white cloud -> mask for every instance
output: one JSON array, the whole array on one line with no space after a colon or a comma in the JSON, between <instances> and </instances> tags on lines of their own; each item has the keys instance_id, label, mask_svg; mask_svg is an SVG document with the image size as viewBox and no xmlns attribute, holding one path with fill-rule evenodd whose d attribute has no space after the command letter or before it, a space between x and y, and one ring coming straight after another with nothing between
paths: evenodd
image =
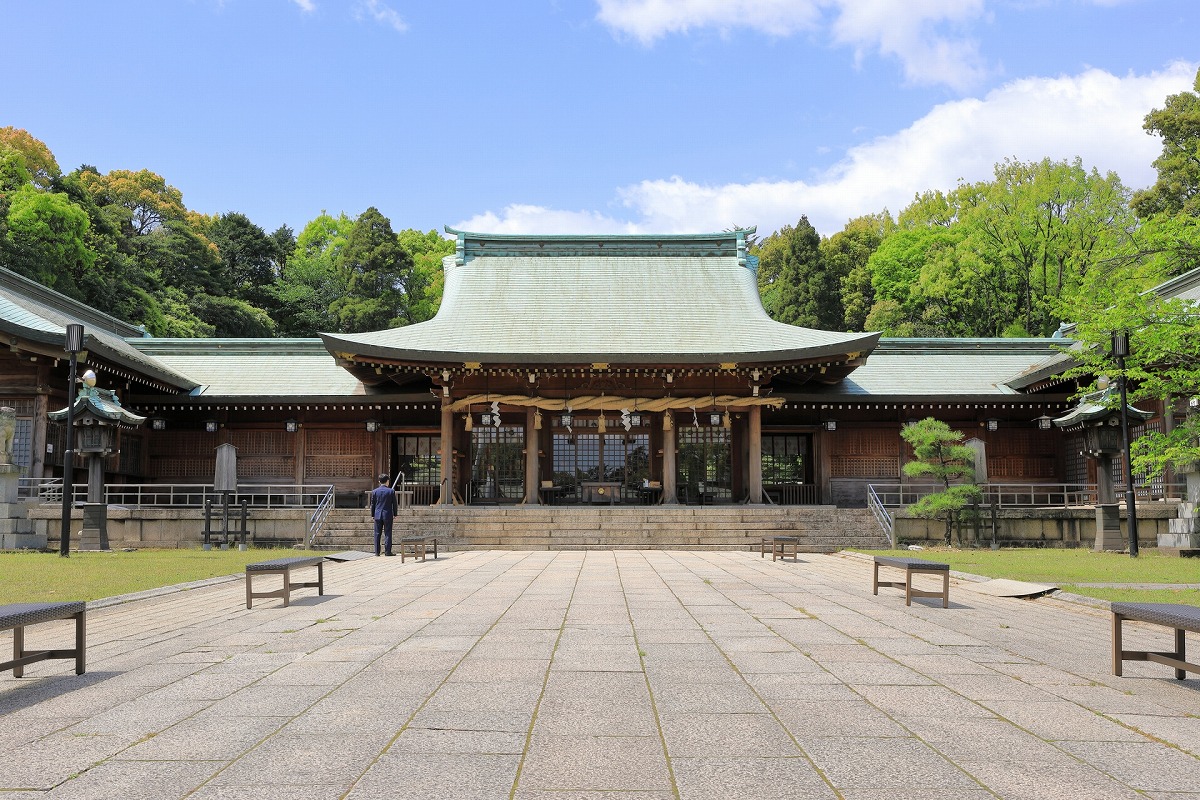
<instances>
[{"instance_id":1,"label":"white cloud","mask_svg":"<svg viewBox=\"0 0 1200 800\"><path fill-rule=\"evenodd\" d=\"M356 20L369 19L375 22L391 27L398 32L404 32L409 27L400 14L381 0L360 0L355 9L354 13Z\"/></svg>"},{"instance_id":2,"label":"white cloud","mask_svg":"<svg viewBox=\"0 0 1200 800\"><path fill-rule=\"evenodd\" d=\"M293 3L300 8L300 10L306 13L312 13L317 9L314 0L292 0Z\"/></svg>"},{"instance_id":3,"label":"white cloud","mask_svg":"<svg viewBox=\"0 0 1200 800\"><path fill-rule=\"evenodd\" d=\"M960 178L970 182L992 178L994 164L1009 156L1024 161L1081 158L1085 167L1116 172L1130 188L1151 185L1156 177L1151 163L1161 151L1161 141L1142 131L1143 117L1169 95L1190 89L1198 64L1180 62L1156 73L1119 77L1096 68L1070 77L1017 79L980 97L942 103L904 130L849 149L841 161L814 181L780 181L765 179L746 183L708 184L678 176L643 181L616 191L630 219L588 211L565 211L515 204L496 214L488 211L460 224L463 229L513 233L622 232L671 233L717 231L735 224L756 224L765 235L806 215L821 234L832 235L853 217L888 209L895 215L920 192L932 189L951 190Z\"/></svg>"},{"instance_id":4,"label":"white cloud","mask_svg":"<svg viewBox=\"0 0 1200 800\"><path fill-rule=\"evenodd\" d=\"M964 37L951 38L934 33L942 22L957 27L966 27L984 14L984 0L913 0L900 4L887 0L840 0L840 14L831 26L834 42L854 47L860 59L867 49L877 49L882 55L896 57L904 67L906 78L913 83L930 84L941 83L963 91L976 83L988 73L974 40Z\"/></svg>"},{"instance_id":5,"label":"white cloud","mask_svg":"<svg viewBox=\"0 0 1200 800\"><path fill-rule=\"evenodd\" d=\"M638 233L638 226L593 211L567 211L526 204L514 204L506 207L499 215L490 211L479 214L452 226L461 230L492 233L588 234L611 233Z\"/></svg>"},{"instance_id":6,"label":"white cloud","mask_svg":"<svg viewBox=\"0 0 1200 800\"><path fill-rule=\"evenodd\" d=\"M974 85L989 72L974 40L963 33L985 15L985 0L907 0L903 4L890 0L598 0L597 19L618 33L631 36L648 46L663 36L707 28L724 29L745 28L780 37L807 31L822 31L835 44L853 47L859 59L871 51L900 60L908 81L924 84L944 84L962 91Z\"/></svg>"},{"instance_id":7,"label":"white cloud","mask_svg":"<svg viewBox=\"0 0 1200 800\"><path fill-rule=\"evenodd\" d=\"M597 18L616 32L632 36L647 45L666 35L702 28L746 27L775 36L784 36L815 27L819 22L821 0L597 0L599 8Z\"/></svg>"}]
</instances>

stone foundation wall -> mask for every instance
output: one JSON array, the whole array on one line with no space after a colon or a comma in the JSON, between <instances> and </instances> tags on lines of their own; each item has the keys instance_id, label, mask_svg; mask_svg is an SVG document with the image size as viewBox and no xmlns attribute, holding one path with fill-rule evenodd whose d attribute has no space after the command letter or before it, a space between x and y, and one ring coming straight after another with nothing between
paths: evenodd
<instances>
[{"instance_id":1,"label":"stone foundation wall","mask_svg":"<svg viewBox=\"0 0 1200 800\"><path fill-rule=\"evenodd\" d=\"M1002 546L1094 547L1096 523L1094 507L1066 509L1009 509L998 512L996 538ZM1158 501L1136 506L1139 548L1156 547L1159 534L1166 534L1172 521L1178 517L1179 503L1172 501ZM940 545L944 543L945 521L907 517L899 513L894 520L897 544ZM990 517L985 513L979 529L980 545L990 544L992 536ZM974 527L964 524L962 532L967 544L973 544ZM1128 537L1127 518L1123 509L1121 515L1122 536ZM959 533L956 528L954 541L957 545Z\"/></svg>"},{"instance_id":2,"label":"stone foundation wall","mask_svg":"<svg viewBox=\"0 0 1200 800\"><path fill-rule=\"evenodd\" d=\"M198 547L203 543L204 509L130 509L111 505L108 509L107 528L110 548L181 548ZM269 540L302 541L306 534L310 510L298 509L252 509L247 522L248 540ZM57 549L61 530L61 508L49 505L31 507L29 514L34 532L44 537L50 547ZM78 544L82 528L82 510L73 511L71 538L73 543ZM240 517L231 509L230 528L240 527ZM214 514L213 527L220 528L220 517Z\"/></svg>"}]
</instances>

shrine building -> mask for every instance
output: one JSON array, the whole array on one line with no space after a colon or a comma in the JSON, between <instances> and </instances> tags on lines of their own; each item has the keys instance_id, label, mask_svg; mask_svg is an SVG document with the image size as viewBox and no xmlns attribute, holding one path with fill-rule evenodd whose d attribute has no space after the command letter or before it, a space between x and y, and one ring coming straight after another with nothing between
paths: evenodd
<instances>
[{"instance_id":1,"label":"shrine building","mask_svg":"<svg viewBox=\"0 0 1200 800\"><path fill-rule=\"evenodd\" d=\"M14 461L30 479L62 476L63 428L47 416L67 403L64 325L75 321L85 326L83 362L145 426L120 430L104 476L110 484L211 484L217 445L228 442L237 447L239 481L251 484L329 484L353 503L380 473L403 477L417 504L752 504L865 506L867 484L899 482L909 453L899 433L907 421L934 416L983 444L988 480L1015 483L1084 483L1092 468L1070 437L1048 423L1073 407L1074 383L1061 378L1065 339L881 339L879 334L819 331L772 321L763 309L746 230L697 235L548 236L483 234L447 229L457 239L456 252L444 260L445 290L435 318L412 326L357 334L325 334L313 339L160 339L9 272L0 269L0 331L8 345L0 365L0 404L17 409Z\"/></svg>"}]
</instances>

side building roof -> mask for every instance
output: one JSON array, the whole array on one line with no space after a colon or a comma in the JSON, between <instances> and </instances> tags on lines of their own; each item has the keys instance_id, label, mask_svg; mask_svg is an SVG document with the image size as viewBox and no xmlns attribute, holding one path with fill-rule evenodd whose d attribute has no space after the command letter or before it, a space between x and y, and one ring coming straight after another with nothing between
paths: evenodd
<instances>
[{"instance_id":1,"label":"side building roof","mask_svg":"<svg viewBox=\"0 0 1200 800\"><path fill-rule=\"evenodd\" d=\"M927 401L941 399L961 401L1009 399L1016 400L1029 396L1011 387L1008 382L1014 377L1058 352L1065 340L1052 338L995 339L883 338L867 362L836 386L814 386L811 390L785 393L789 399L850 401L874 399Z\"/></svg>"},{"instance_id":2,"label":"side building roof","mask_svg":"<svg viewBox=\"0 0 1200 800\"><path fill-rule=\"evenodd\" d=\"M0 331L14 339L12 346L30 355L59 359L67 358L64 348L66 324L83 323L85 334L84 347L89 353L105 361L107 369L129 380L141 381L165 391L190 390L197 385L191 377L145 354L131 344L129 340L144 336L142 330L6 269L0 268Z\"/></svg>"}]
</instances>

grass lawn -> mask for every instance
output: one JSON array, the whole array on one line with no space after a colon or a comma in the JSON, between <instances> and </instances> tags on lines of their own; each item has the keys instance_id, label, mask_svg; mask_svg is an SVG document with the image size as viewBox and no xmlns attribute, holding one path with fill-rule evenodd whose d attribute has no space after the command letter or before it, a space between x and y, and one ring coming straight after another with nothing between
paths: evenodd
<instances>
[{"instance_id":1,"label":"grass lawn","mask_svg":"<svg viewBox=\"0 0 1200 800\"><path fill-rule=\"evenodd\" d=\"M251 549L246 551L185 549L141 550L129 552L74 552L66 559L55 553L20 551L0 552L0 603L77 600L93 600L170 585L243 572L247 563L287 556L293 550Z\"/></svg>"},{"instance_id":2,"label":"grass lawn","mask_svg":"<svg viewBox=\"0 0 1200 800\"><path fill-rule=\"evenodd\" d=\"M868 553L924 558L949 564L953 570L996 578L1003 578L1056 585L1065 591L1106 600L1146 602L1183 603L1200 606L1200 589L1126 589L1089 587L1078 585L1086 583L1200 584L1200 559L1169 557L1145 548L1136 560L1124 554L1083 549L1032 549L970 550L928 548L921 551L862 551Z\"/></svg>"}]
</instances>

